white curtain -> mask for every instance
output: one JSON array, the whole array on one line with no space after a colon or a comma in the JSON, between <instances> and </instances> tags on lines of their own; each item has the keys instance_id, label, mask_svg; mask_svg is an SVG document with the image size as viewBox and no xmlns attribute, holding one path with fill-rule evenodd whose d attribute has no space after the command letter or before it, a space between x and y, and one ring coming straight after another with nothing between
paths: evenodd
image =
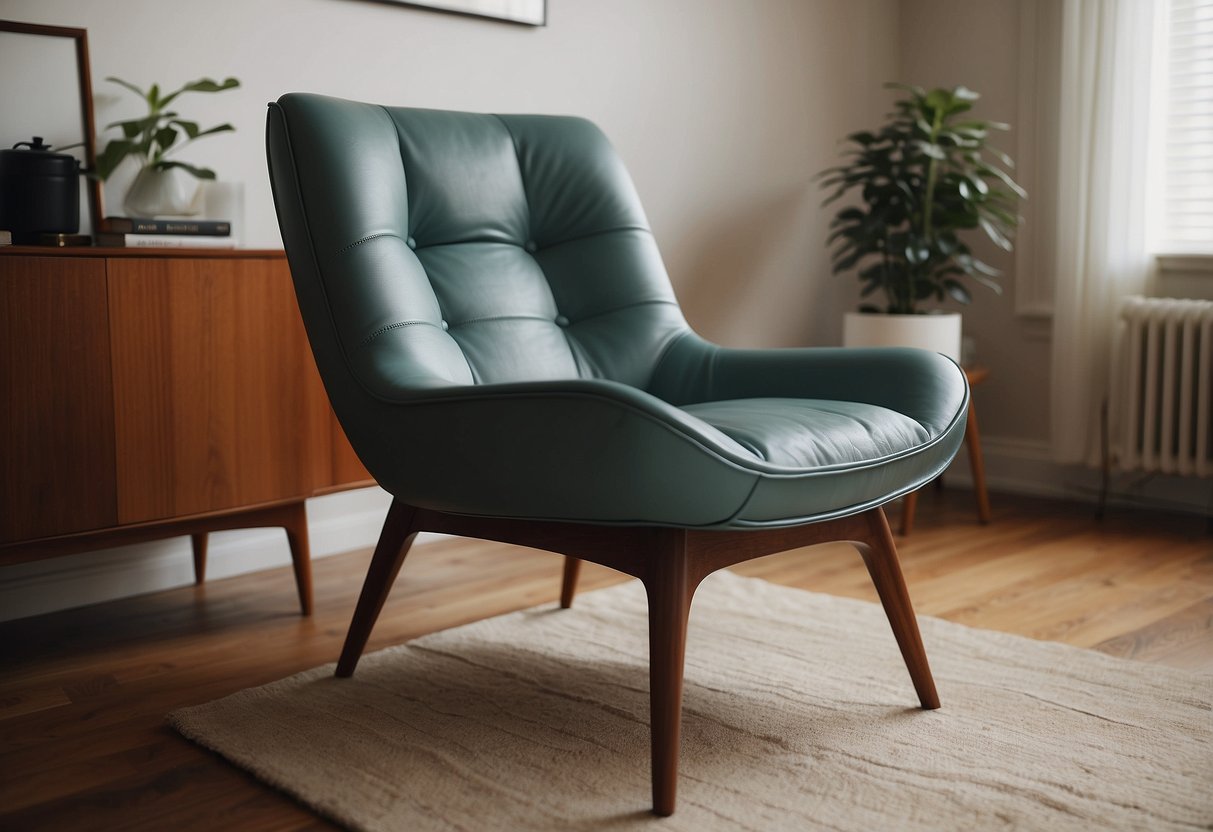
<instances>
[{"instance_id":1,"label":"white curtain","mask_svg":"<svg viewBox=\"0 0 1213 832\"><path fill-rule=\"evenodd\" d=\"M1155 3L1150 0L1064 0L1061 61L1058 231L1053 332L1052 397L1052 450L1058 462L1096 464L1099 458L1100 409L1108 390L1115 324L1122 298L1145 291L1151 268L1147 249L1148 175Z\"/></svg>"}]
</instances>

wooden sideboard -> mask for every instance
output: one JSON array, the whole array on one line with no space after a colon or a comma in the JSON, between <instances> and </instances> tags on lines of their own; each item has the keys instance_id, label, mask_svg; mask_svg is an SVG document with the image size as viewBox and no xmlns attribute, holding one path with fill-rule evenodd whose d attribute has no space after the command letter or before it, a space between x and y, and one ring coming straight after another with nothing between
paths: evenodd
<instances>
[{"instance_id":1,"label":"wooden sideboard","mask_svg":"<svg viewBox=\"0 0 1213 832\"><path fill-rule=\"evenodd\" d=\"M374 483L353 453L327 403L296 308L286 259L281 251L186 249L59 249L0 247L0 566L138 541L191 534L197 581L204 580L208 531L278 525L287 530L302 610L312 610L305 498Z\"/></svg>"}]
</instances>

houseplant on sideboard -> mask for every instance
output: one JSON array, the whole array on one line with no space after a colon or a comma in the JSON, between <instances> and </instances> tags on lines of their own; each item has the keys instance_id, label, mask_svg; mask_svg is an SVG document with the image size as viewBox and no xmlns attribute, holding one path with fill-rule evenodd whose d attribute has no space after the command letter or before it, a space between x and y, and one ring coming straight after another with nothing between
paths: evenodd
<instances>
[{"instance_id":1,"label":"houseplant on sideboard","mask_svg":"<svg viewBox=\"0 0 1213 832\"><path fill-rule=\"evenodd\" d=\"M109 76L106 80L119 85L139 96L147 105L147 114L137 118L113 122L105 128L119 128L123 137L110 140L97 158L97 176L103 181L107 180L124 160L130 157L139 161L141 167L124 199L124 207L131 216L148 217L163 215L191 215L198 212L198 180L213 180L217 177L213 170L168 158L169 154L201 137L235 130L229 122L203 130L197 122L184 119L170 105L184 93L215 93L239 87L238 79L230 77L221 82L206 78L191 82L172 92L163 95L155 82L147 91L121 79Z\"/></svg>"},{"instance_id":2,"label":"houseplant on sideboard","mask_svg":"<svg viewBox=\"0 0 1213 832\"><path fill-rule=\"evenodd\" d=\"M860 201L840 209L831 223L832 264L835 274L855 270L862 285L861 296L883 295L883 307L868 302L846 317L843 342L850 346L889 345L923 346L960 359L960 313L928 314L923 304L951 300L965 305L971 301L970 281L999 292L998 271L975 257L964 235L972 230L982 233L1001 249L1011 251L1011 238L1018 223L1018 200L1027 196L1007 171L1013 160L986 144L991 133L1009 129L1007 125L966 116L978 94L964 87L927 90L920 87L890 84L904 93L881 129L848 135L847 162L820 173L822 186L832 191L823 204L828 205L855 191Z\"/></svg>"}]
</instances>

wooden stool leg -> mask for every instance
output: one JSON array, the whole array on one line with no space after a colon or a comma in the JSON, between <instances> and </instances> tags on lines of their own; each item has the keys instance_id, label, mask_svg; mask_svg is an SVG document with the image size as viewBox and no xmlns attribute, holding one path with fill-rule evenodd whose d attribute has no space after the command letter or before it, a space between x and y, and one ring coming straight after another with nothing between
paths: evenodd
<instances>
[{"instance_id":1,"label":"wooden stool leg","mask_svg":"<svg viewBox=\"0 0 1213 832\"><path fill-rule=\"evenodd\" d=\"M356 608L335 673L339 677L350 677L354 671L392 586L417 533L411 526L417 509L397 500L393 500L380 535Z\"/></svg>"},{"instance_id":2,"label":"wooden stool leg","mask_svg":"<svg viewBox=\"0 0 1213 832\"><path fill-rule=\"evenodd\" d=\"M284 526L287 536L302 614L309 617L313 610L313 597L310 558L310 549L306 508L306 504L301 501L288 508L289 516Z\"/></svg>"},{"instance_id":3,"label":"wooden stool leg","mask_svg":"<svg viewBox=\"0 0 1213 832\"><path fill-rule=\"evenodd\" d=\"M191 535L191 541L195 580L195 585L202 585L205 581L207 561L208 537L208 532L199 532Z\"/></svg>"},{"instance_id":4,"label":"wooden stool leg","mask_svg":"<svg viewBox=\"0 0 1213 832\"><path fill-rule=\"evenodd\" d=\"M669 817L675 811L680 748L683 677L688 616L696 582L691 581L688 568L685 530L670 530L661 536L663 543L654 554L654 571L645 582L649 605L651 742L653 814Z\"/></svg>"},{"instance_id":5,"label":"wooden stool leg","mask_svg":"<svg viewBox=\"0 0 1213 832\"><path fill-rule=\"evenodd\" d=\"M565 556L563 570L560 603L561 608L567 609L571 607L576 591L579 574L582 562L580 559L570 556Z\"/></svg>"},{"instance_id":6,"label":"wooden stool leg","mask_svg":"<svg viewBox=\"0 0 1213 832\"><path fill-rule=\"evenodd\" d=\"M918 492L917 490L905 495L903 501L900 534L903 536L908 536L912 529L916 510L916 506L918 499Z\"/></svg>"},{"instance_id":7,"label":"wooden stool leg","mask_svg":"<svg viewBox=\"0 0 1213 832\"><path fill-rule=\"evenodd\" d=\"M923 709L935 709L941 707L929 666L912 606L897 557L895 545L883 510L878 508L867 512L869 538L857 545L865 562L892 628Z\"/></svg>"},{"instance_id":8,"label":"wooden stool leg","mask_svg":"<svg viewBox=\"0 0 1213 832\"><path fill-rule=\"evenodd\" d=\"M986 484L985 472L976 413L971 400L968 412L965 440L969 456L974 487L978 508L979 521L983 524L988 524L991 519L991 511Z\"/></svg>"}]
</instances>

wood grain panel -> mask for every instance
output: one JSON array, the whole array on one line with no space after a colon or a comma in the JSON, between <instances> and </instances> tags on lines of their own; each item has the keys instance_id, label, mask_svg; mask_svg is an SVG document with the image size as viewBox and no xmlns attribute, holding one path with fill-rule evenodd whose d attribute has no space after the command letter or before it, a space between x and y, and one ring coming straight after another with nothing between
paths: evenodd
<instances>
[{"instance_id":1,"label":"wood grain panel","mask_svg":"<svg viewBox=\"0 0 1213 832\"><path fill-rule=\"evenodd\" d=\"M52 256L0 256L0 449L0 543L113 525L116 519L113 421L108 334L105 261L99 258L78 258L66 262Z\"/></svg>"},{"instance_id":2,"label":"wood grain panel","mask_svg":"<svg viewBox=\"0 0 1213 832\"><path fill-rule=\"evenodd\" d=\"M245 258L217 262L203 258L112 258L109 262L119 521L124 523L203 512L309 494L331 482L331 417L317 400L308 377L311 363L284 260Z\"/></svg>"}]
</instances>

